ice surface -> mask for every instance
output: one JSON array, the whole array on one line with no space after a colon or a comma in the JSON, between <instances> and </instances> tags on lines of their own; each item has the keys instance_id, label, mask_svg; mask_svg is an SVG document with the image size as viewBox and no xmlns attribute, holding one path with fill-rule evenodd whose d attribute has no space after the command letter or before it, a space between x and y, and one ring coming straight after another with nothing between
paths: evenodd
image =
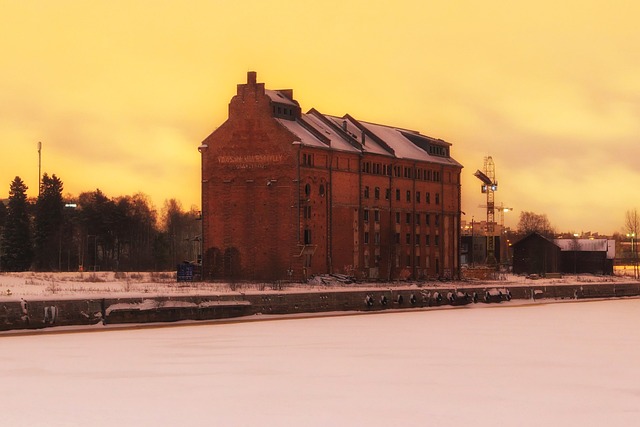
<instances>
[{"instance_id":1,"label":"ice surface","mask_svg":"<svg viewBox=\"0 0 640 427\"><path fill-rule=\"evenodd\" d=\"M73 425L110 426L162 426L195 425L238 426L616 426L638 425L640 410L640 298L608 301L521 305L475 305L462 308L256 322L208 324L61 334L0 335L0 372L3 388L1 420L7 426L50 426Z\"/></svg>"}]
</instances>

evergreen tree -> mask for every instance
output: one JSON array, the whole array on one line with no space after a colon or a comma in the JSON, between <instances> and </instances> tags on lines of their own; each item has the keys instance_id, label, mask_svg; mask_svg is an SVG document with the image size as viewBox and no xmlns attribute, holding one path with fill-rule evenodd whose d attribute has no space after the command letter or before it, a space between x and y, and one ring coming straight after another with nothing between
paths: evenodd
<instances>
[{"instance_id":1,"label":"evergreen tree","mask_svg":"<svg viewBox=\"0 0 640 427\"><path fill-rule=\"evenodd\" d=\"M0 235L1 237L1 232L4 225L5 220L6 216L6 207L3 201L1 199L0 201Z\"/></svg>"},{"instance_id":2,"label":"evergreen tree","mask_svg":"<svg viewBox=\"0 0 640 427\"><path fill-rule=\"evenodd\" d=\"M16 176L12 182L10 188L7 211L1 239L1 243L2 253L0 257L0 269L8 271L24 271L30 268L33 256L28 209L28 204L26 194L27 187L20 177Z\"/></svg>"},{"instance_id":3,"label":"evergreen tree","mask_svg":"<svg viewBox=\"0 0 640 427\"><path fill-rule=\"evenodd\" d=\"M40 193L36 203L34 239L35 253L35 266L37 270L56 270L60 269L62 245L62 236L63 214L64 204L62 195L63 183L55 174L50 177L45 173L42 178Z\"/></svg>"}]
</instances>

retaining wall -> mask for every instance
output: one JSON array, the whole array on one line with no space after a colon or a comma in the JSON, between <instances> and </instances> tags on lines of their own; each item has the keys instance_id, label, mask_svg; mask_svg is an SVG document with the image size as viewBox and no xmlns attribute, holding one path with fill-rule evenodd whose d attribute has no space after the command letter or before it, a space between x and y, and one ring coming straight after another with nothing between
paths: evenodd
<instances>
[{"instance_id":1,"label":"retaining wall","mask_svg":"<svg viewBox=\"0 0 640 427\"><path fill-rule=\"evenodd\" d=\"M221 319L262 314L287 314L344 311L378 311L392 309L411 309L438 306L507 301L511 299L528 300L611 298L640 296L640 283L622 283L531 286L509 287L508 283L498 282L481 286L443 287L416 287L361 290L336 290L301 292L297 293L281 292L169 297L81 299L3 300L0 304L0 330L36 329L60 326L162 322Z\"/></svg>"}]
</instances>

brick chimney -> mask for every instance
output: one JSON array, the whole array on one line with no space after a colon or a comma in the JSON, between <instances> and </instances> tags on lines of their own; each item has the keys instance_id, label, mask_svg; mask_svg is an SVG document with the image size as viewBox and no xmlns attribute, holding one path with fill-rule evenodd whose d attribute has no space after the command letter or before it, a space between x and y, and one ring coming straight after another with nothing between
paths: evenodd
<instances>
[{"instance_id":1,"label":"brick chimney","mask_svg":"<svg viewBox=\"0 0 640 427\"><path fill-rule=\"evenodd\" d=\"M257 72L253 71L249 71L247 74L247 84L250 84L255 85L257 81Z\"/></svg>"}]
</instances>

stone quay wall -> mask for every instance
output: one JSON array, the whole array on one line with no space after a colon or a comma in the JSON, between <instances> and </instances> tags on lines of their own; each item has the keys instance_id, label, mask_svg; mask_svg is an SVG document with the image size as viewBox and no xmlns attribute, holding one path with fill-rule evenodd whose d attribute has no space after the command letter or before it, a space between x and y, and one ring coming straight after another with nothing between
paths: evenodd
<instances>
[{"instance_id":1,"label":"stone quay wall","mask_svg":"<svg viewBox=\"0 0 640 427\"><path fill-rule=\"evenodd\" d=\"M157 296L130 298L61 299L53 298L26 300L22 299L0 301L0 331L40 329L61 326L84 326L106 324L140 324L158 322L198 321L235 318L259 315L281 315L330 312L367 312L389 310L407 310L441 306L458 306L477 303L506 303L512 300L570 300L634 297L640 296L640 282L622 283L541 285L516 286L510 287L508 282L494 282L479 286L419 287L415 286L365 289L329 288L303 292L284 291L171 297Z\"/></svg>"}]
</instances>

